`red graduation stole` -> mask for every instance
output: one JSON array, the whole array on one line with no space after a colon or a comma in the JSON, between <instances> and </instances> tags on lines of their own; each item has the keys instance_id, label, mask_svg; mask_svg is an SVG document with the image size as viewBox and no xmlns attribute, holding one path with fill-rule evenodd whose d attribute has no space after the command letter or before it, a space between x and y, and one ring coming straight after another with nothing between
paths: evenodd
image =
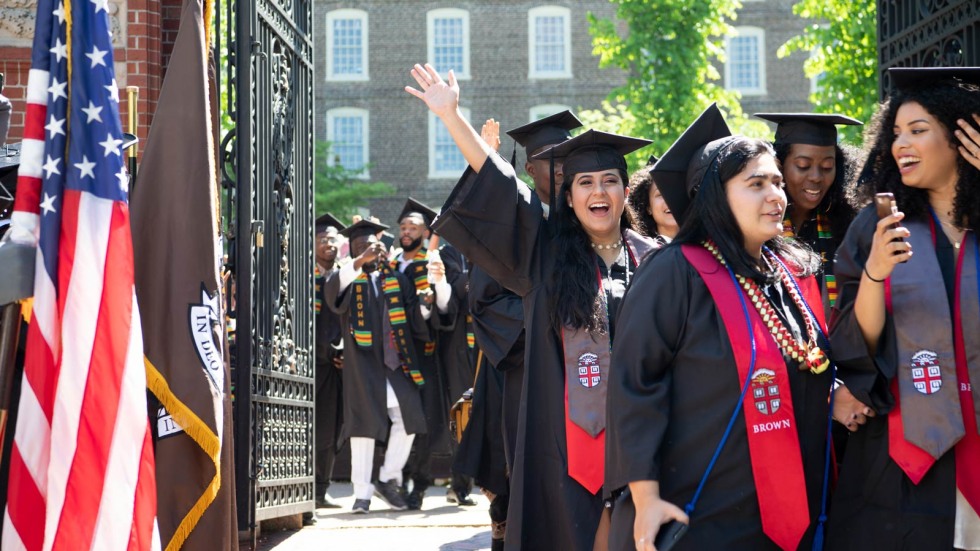
<instances>
[{"instance_id":1,"label":"red graduation stole","mask_svg":"<svg viewBox=\"0 0 980 551\"><path fill-rule=\"evenodd\" d=\"M970 377L971 365L976 372L980 356L980 349L974 340L967 344L965 335L975 339L980 332L980 304L977 300L980 289L979 273L980 255L976 235L969 230L964 236L956 260L953 321L953 354L955 363L956 381L944 381L943 384L956 384L964 432L963 436L954 446L957 486L976 513L980 511L980 442L978 431L976 393ZM918 484L937 459L925 450L906 440L901 407L899 380L897 375L890 386L896 405L888 415L889 454L914 484ZM892 277L885 280L886 310L893 316L894 297L892 293ZM924 252L916 256L918 262L935 262L934 257L927 258ZM935 245L935 223L930 220L933 247ZM910 226L918 224L920 232L924 231L924 223L906 222Z\"/></svg>"},{"instance_id":2,"label":"red graduation stole","mask_svg":"<svg viewBox=\"0 0 980 551\"><path fill-rule=\"evenodd\" d=\"M766 535L783 550L796 550L810 523L810 519L801 452L786 364L780 349L756 310L747 308L753 326L746 329L742 306L737 293L744 293L732 280L726 268L701 246L686 244L681 247L686 258L699 273L707 286L725 325L735 358L740 380L748 380L752 352L748 330L752 330L757 350L757 361L743 407L749 451L763 530ZM801 293L823 326L821 298L812 276L800 282Z\"/></svg>"}]
</instances>

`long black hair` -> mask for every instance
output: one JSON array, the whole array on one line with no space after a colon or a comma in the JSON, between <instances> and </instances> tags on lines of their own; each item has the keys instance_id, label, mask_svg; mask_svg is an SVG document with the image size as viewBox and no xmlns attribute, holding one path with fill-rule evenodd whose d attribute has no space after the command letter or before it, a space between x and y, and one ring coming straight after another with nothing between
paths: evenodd
<instances>
[{"instance_id":1,"label":"long black hair","mask_svg":"<svg viewBox=\"0 0 980 551\"><path fill-rule=\"evenodd\" d=\"M971 114L980 112L980 87L948 80L897 92L883 104L865 131L865 142L868 146L868 155L864 166L851 183L848 190L848 200L858 209L871 202L875 193L890 192L894 194L898 208L908 216L921 219L929 217L928 191L903 185L897 163L891 152L895 137L893 130L898 110L905 103L916 102L937 119L952 149L956 150L960 142L952 132L958 128L957 119L972 120ZM954 224L980 232L980 172L966 161L957 150L956 163L958 177L954 207Z\"/></svg>"},{"instance_id":2,"label":"long black hair","mask_svg":"<svg viewBox=\"0 0 980 551\"><path fill-rule=\"evenodd\" d=\"M770 144L762 140L738 136L722 148L700 185L678 234L669 246L678 246L684 243L700 243L707 239L712 240L735 273L762 283L772 283L775 277L775 273L763 273L759 268L756 260L745 250L743 233L736 220L728 201L725 183L735 177L754 159L767 154L775 157L775 152ZM796 276L810 276L819 269L819 257L803 245L794 240L787 240L778 235L764 244L797 270Z\"/></svg>"},{"instance_id":3,"label":"long black hair","mask_svg":"<svg viewBox=\"0 0 980 551\"><path fill-rule=\"evenodd\" d=\"M629 181L629 189L628 203L632 209L636 224L636 230L643 235L653 237L659 235L659 230L656 222L651 213L650 191L654 183L651 171L653 166L646 166L634 172Z\"/></svg>"},{"instance_id":4,"label":"long black hair","mask_svg":"<svg viewBox=\"0 0 980 551\"><path fill-rule=\"evenodd\" d=\"M857 211L846 198L848 184L853 178L860 163L861 151L857 148L842 143L835 146L835 178L827 193L818 205L817 210L825 215L829 221L834 242L839 246L845 234ZM787 143L781 143L774 145L777 160L784 165L793 144Z\"/></svg>"},{"instance_id":5,"label":"long black hair","mask_svg":"<svg viewBox=\"0 0 980 551\"><path fill-rule=\"evenodd\" d=\"M587 330L594 333L601 333L609 329L604 325L605 314L602 310L596 278L596 265L595 254L588 236L567 200L577 174L565 174L559 191L553 202L555 209L551 215L556 226L553 238L556 258L552 274L552 323L556 330L567 327ZM634 216L628 203L624 203L624 210L620 219L620 230L634 229ZM624 187L628 181L628 175L624 169L619 171Z\"/></svg>"}]
</instances>

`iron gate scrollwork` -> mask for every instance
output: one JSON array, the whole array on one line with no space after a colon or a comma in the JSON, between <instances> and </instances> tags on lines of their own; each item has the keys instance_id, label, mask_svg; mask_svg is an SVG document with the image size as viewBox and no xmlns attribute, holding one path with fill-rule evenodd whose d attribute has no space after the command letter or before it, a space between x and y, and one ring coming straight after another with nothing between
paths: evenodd
<instances>
[{"instance_id":1,"label":"iron gate scrollwork","mask_svg":"<svg viewBox=\"0 0 980 551\"><path fill-rule=\"evenodd\" d=\"M894 67L980 66L980 4L975 0L878 0L878 46L880 78L879 98L886 96L891 86L887 68Z\"/></svg>"},{"instance_id":2,"label":"iron gate scrollwork","mask_svg":"<svg viewBox=\"0 0 980 551\"><path fill-rule=\"evenodd\" d=\"M229 115L235 128L222 141L225 227L229 253L228 266L235 282L235 336L232 346L234 391L236 482L240 526L252 529L258 521L312 510L314 501L313 425L314 379L313 336L313 67L312 0L222 0L226 5L219 15L217 34L226 54L223 110Z\"/></svg>"}]
</instances>

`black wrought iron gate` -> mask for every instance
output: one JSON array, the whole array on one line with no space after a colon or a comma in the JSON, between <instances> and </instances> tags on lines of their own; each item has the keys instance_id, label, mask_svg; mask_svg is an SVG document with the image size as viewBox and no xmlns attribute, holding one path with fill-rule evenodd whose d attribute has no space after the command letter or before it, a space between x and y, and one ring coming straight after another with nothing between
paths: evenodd
<instances>
[{"instance_id":1,"label":"black wrought iron gate","mask_svg":"<svg viewBox=\"0 0 980 551\"><path fill-rule=\"evenodd\" d=\"M227 57L218 69L224 73L223 106L234 127L222 141L225 200L223 214L228 245L228 267L237 286L230 310L235 312L235 339L230 348L233 364L236 482L239 527L252 530L258 521L312 510L314 498L313 427L314 372L312 319L313 305L313 65L312 0L219 0L225 4L218 21L217 41Z\"/></svg>"},{"instance_id":2,"label":"black wrought iron gate","mask_svg":"<svg viewBox=\"0 0 980 551\"><path fill-rule=\"evenodd\" d=\"M877 0L879 69L881 73L879 97L883 97L891 87L886 69L890 67L975 66L980 65L980 3L976 0Z\"/></svg>"}]
</instances>

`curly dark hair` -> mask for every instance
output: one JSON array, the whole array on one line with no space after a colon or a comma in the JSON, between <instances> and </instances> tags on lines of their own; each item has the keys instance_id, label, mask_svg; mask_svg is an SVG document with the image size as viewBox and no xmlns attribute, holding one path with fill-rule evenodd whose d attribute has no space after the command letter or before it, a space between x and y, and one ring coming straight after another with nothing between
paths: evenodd
<instances>
[{"instance_id":1,"label":"curly dark hair","mask_svg":"<svg viewBox=\"0 0 980 551\"><path fill-rule=\"evenodd\" d=\"M576 174L565 174L561 187L553 201L555 208L551 215L555 224L553 243L556 258L551 281L552 292L551 305L553 327L559 331L563 327L583 329L600 334L608 329L605 325L605 314L601 309L595 273L595 253L591 246L589 238L572 209L563 198L569 194ZM626 202L620 221L621 230L634 229L634 215L630 206ZM629 179L625 170L619 170L624 186Z\"/></svg>"},{"instance_id":2,"label":"curly dark hair","mask_svg":"<svg viewBox=\"0 0 980 551\"><path fill-rule=\"evenodd\" d=\"M649 211L651 206L649 196L651 188L655 184L652 175L652 166L646 166L634 172L629 181L629 194L627 201L633 211L638 232L649 237L654 237L660 234L655 220Z\"/></svg>"},{"instance_id":3,"label":"curly dark hair","mask_svg":"<svg viewBox=\"0 0 980 551\"><path fill-rule=\"evenodd\" d=\"M917 102L942 125L944 134L952 149L957 149L959 141L952 132L958 128L957 119L972 120L971 114L980 112L980 87L952 80L946 80L896 92L882 105L866 130L865 137L867 157L863 167L848 185L847 198L854 207L860 209L871 202L875 193L892 192L899 207L908 217L921 219L929 215L928 191L903 185L897 164L891 152L895 137L893 131L898 109L905 103ZM956 224L977 232L980 228L980 172L957 153L956 163L958 176L954 206L954 219Z\"/></svg>"},{"instance_id":4,"label":"curly dark hair","mask_svg":"<svg viewBox=\"0 0 980 551\"><path fill-rule=\"evenodd\" d=\"M819 211L825 214L830 222L833 239L836 245L840 244L849 226L858 211L847 199L847 191L849 183L853 178L861 162L861 149L845 144L839 144L835 147L836 155L836 171L835 178L828 192L817 207ZM793 144L787 143L774 144L777 161L782 165L788 156Z\"/></svg>"},{"instance_id":5,"label":"curly dark hair","mask_svg":"<svg viewBox=\"0 0 980 551\"><path fill-rule=\"evenodd\" d=\"M693 201L678 234L669 246L678 246L684 243L700 243L707 239L713 240L723 257L735 273L760 282L771 283L775 281L775 273L764 273L759 269L756 260L744 249L744 236L729 205L725 183L735 177L754 159L766 154L775 156L775 151L767 141L739 136L722 149L707 172ZM766 247L788 261L790 266L797 268L797 276L813 275L820 268L819 257L803 244L796 240L784 239L780 234L765 243Z\"/></svg>"}]
</instances>

